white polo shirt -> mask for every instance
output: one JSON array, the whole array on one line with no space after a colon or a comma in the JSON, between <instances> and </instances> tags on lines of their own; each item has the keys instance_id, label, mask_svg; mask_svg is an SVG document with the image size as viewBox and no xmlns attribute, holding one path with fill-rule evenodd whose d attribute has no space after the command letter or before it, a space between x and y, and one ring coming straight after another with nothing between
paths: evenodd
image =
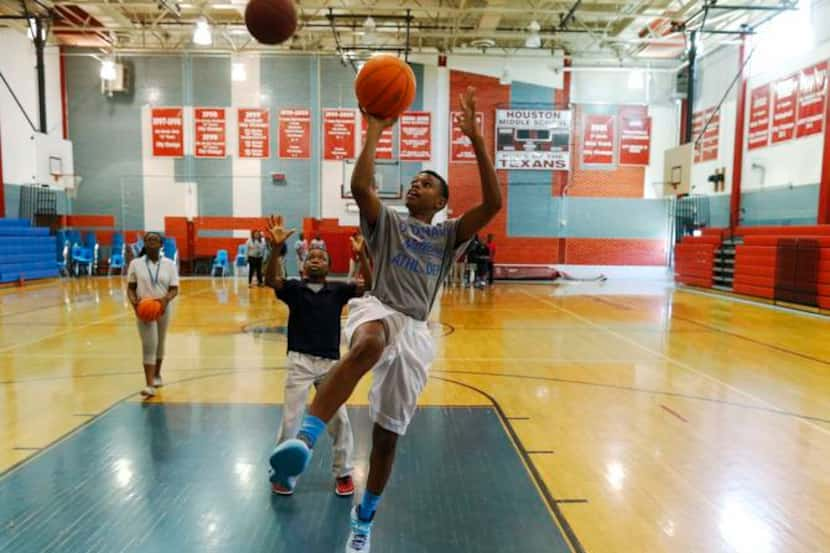
<instances>
[{"instance_id":1,"label":"white polo shirt","mask_svg":"<svg viewBox=\"0 0 830 553\"><path fill-rule=\"evenodd\" d=\"M146 255L132 260L128 269L128 283L137 283L137 295L139 299L164 297L168 292L170 288L179 286L179 277L175 263L168 258L162 256L158 262L153 262Z\"/></svg>"}]
</instances>

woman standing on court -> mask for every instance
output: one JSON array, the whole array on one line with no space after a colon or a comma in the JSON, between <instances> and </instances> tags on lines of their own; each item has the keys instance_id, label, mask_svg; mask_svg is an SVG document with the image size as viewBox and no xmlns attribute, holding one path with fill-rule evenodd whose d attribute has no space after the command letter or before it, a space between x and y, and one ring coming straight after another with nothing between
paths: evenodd
<instances>
[{"instance_id":1,"label":"woman standing on court","mask_svg":"<svg viewBox=\"0 0 830 553\"><path fill-rule=\"evenodd\" d=\"M255 272L257 277L257 283L260 287L264 285L262 270L263 260L267 246L264 238L259 230L251 230L251 236L247 242L248 279L249 283L249 288L252 284L252 280Z\"/></svg>"},{"instance_id":2,"label":"woman standing on court","mask_svg":"<svg viewBox=\"0 0 830 553\"><path fill-rule=\"evenodd\" d=\"M155 321L145 322L137 317L137 325L142 344L143 362L146 386L140 393L146 397L153 397L157 387L162 386L161 371L167 330L171 314L170 303L178 294L179 278L175 263L170 259L160 255L163 240L158 232L148 232L144 237L144 248L140 256L132 260L128 269L128 298L136 313L139 302L144 298L157 299L162 304L162 316Z\"/></svg>"}]
</instances>

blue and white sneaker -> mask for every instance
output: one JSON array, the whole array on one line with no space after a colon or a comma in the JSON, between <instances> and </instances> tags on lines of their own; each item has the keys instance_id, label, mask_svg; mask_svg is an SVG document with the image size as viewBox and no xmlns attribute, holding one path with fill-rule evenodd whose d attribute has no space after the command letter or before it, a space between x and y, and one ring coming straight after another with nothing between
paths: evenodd
<instances>
[{"instance_id":1,"label":"blue and white sneaker","mask_svg":"<svg viewBox=\"0 0 830 553\"><path fill-rule=\"evenodd\" d=\"M278 445L274 450L269 460L273 473L271 479L272 483L275 482L288 483L289 479L300 475L307 467L310 461L312 455L312 451L305 442L299 439L289 439Z\"/></svg>"},{"instance_id":2,"label":"blue and white sneaker","mask_svg":"<svg viewBox=\"0 0 830 553\"><path fill-rule=\"evenodd\" d=\"M370 553L370 542L372 521L363 521L358 516L358 507L354 506L351 512L351 530L346 544L345 553Z\"/></svg>"}]
</instances>

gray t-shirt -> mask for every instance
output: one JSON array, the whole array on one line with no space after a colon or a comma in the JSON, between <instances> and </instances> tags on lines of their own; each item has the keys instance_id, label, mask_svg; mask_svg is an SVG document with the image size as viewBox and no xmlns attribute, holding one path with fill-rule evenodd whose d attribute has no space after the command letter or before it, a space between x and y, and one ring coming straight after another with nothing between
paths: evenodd
<instances>
[{"instance_id":1,"label":"gray t-shirt","mask_svg":"<svg viewBox=\"0 0 830 553\"><path fill-rule=\"evenodd\" d=\"M425 224L410 216L404 216L383 204L374 227L370 226L362 215L360 219L361 230L366 239L373 262L373 287L370 293L388 306L417 320L427 320L440 287L456 256L466 247L466 243L454 249L458 219L451 219L435 225Z\"/></svg>"}]
</instances>

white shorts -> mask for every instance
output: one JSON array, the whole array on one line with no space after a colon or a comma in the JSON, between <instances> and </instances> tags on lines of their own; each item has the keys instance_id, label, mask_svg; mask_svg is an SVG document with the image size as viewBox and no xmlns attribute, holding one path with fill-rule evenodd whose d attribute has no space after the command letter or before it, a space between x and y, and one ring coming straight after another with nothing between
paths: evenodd
<instances>
[{"instance_id":1,"label":"white shorts","mask_svg":"<svg viewBox=\"0 0 830 553\"><path fill-rule=\"evenodd\" d=\"M427 381L429 367L435 356L434 343L429 331L427 322L414 319L387 306L375 297L369 295L349 300L349 313L345 328L346 340L350 344L356 329L367 322L383 321L387 332L387 343L380 360L373 368L373 381L369 397L370 415L373 421L383 428L399 435L404 435L416 409L417 400Z\"/></svg>"}]
</instances>

